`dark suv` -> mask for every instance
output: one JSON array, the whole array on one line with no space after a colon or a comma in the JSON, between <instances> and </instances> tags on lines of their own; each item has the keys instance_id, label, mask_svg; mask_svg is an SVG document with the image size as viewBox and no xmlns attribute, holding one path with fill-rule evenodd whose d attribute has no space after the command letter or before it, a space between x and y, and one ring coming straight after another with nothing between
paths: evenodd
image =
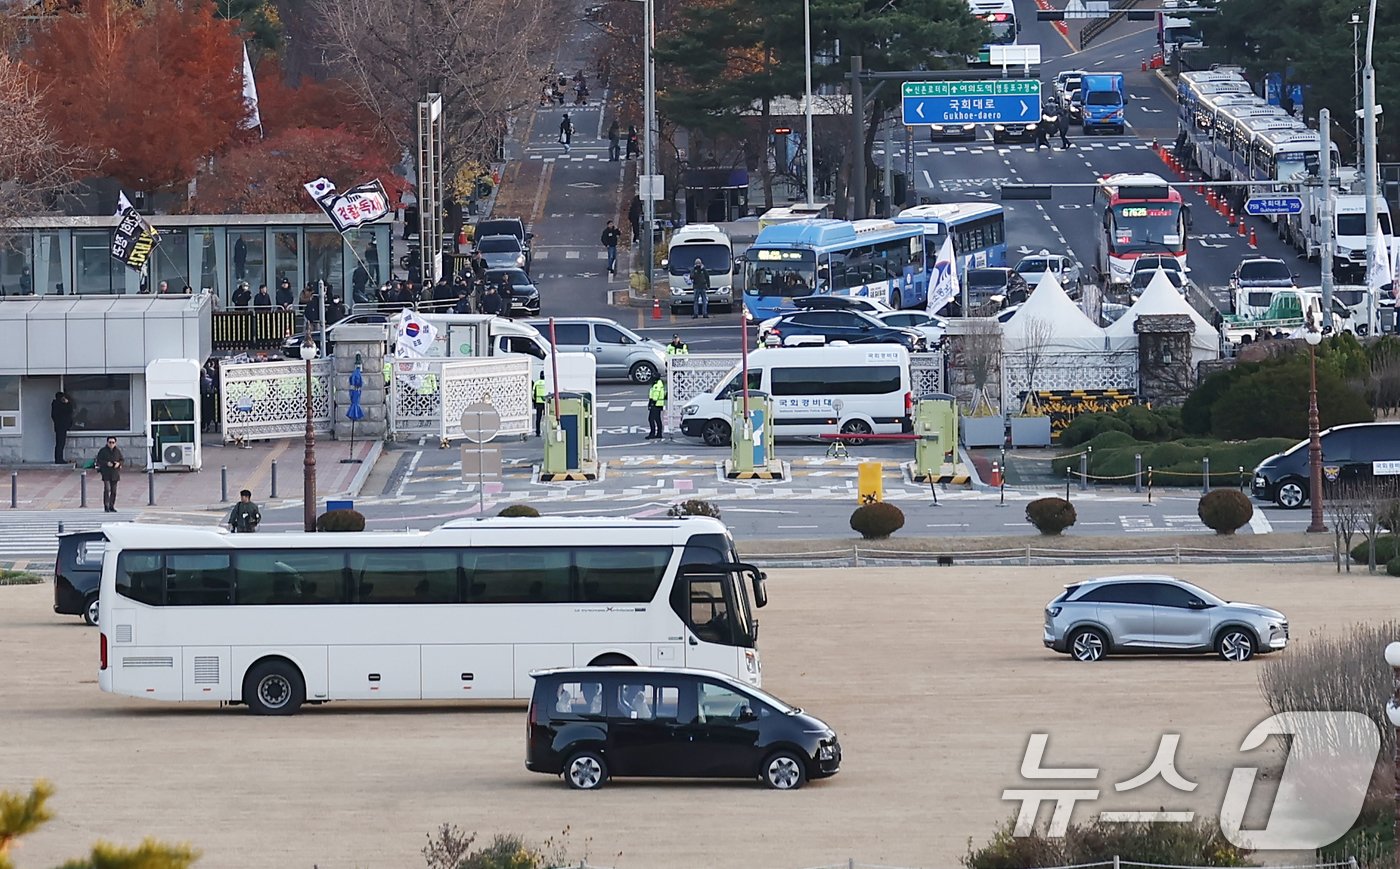
<instances>
[{"instance_id":1,"label":"dark suv","mask_svg":"<svg viewBox=\"0 0 1400 869\"><path fill-rule=\"evenodd\" d=\"M910 352L919 352L925 349L927 339L917 331L889 326L865 312L847 309L801 311L780 317L769 329L770 334L776 334L785 346L809 343L827 343L831 342L900 344Z\"/></svg>"},{"instance_id":2,"label":"dark suv","mask_svg":"<svg viewBox=\"0 0 1400 869\"><path fill-rule=\"evenodd\" d=\"M809 779L833 775L840 769L841 751L837 735L827 724L765 692L718 673L704 670L636 667L592 667L537 671L527 724L526 769L561 776L572 789L598 789L612 776L717 778L757 778L772 789L796 789Z\"/></svg>"},{"instance_id":3,"label":"dark suv","mask_svg":"<svg viewBox=\"0 0 1400 869\"><path fill-rule=\"evenodd\" d=\"M1367 481L1378 471L1389 475L1400 472L1400 422L1372 422L1336 426L1321 433L1323 478L1327 484ZM1255 498L1276 503L1289 509L1302 507L1309 500L1310 472L1307 439L1283 452L1266 458L1254 471L1252 491ZM1381 469L1375 466L1380 463L1386 463Z\"/></svg>"},{"instance_id":4,"label":"dark suv","mask_svg":"<svg viewBox=\"0 0 1400 869\"><path fill-rule=\"evenodd\" d=\"M98 597L103 553L105 546L105 537L102 531L79 531L60 535L55 565L54 600L54 613L82 616L88 625L98 625Z\"/></svg>"},{"instance_id":5,"label":"dark suv","mask_svg":"<svg viewBox=\"0 0 1400 869\"><path fill-rule=\"evenodd\" d=\"M523 221L519 218L494 218L480 221L474 225L473 239L479 241L487 237L495 235L511 235L517 238L525 258L524 268L528 271L532 261L532 241L534 237L534 233L526 231Z\"/></svg>"}]
</instances>

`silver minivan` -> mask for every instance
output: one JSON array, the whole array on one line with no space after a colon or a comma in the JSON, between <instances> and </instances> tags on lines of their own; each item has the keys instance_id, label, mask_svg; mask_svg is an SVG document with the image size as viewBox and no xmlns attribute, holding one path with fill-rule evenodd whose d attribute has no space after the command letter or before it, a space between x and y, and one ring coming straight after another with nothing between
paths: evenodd
<instances>
[{"instance_id":1,"label":"silver minivan","mask_svg":"<svg viewBox=\"0 0 1400 869\"><path fill-rule=\"evenodd\" d=\"M609 319L592 317L575 317L571 318L554 318L554 334L559 352L589 352L596 358L597 376L601 379L626 379L639 384L650 384L663 374L666 367L666 354L662 344L642 336ZM550 339L550 321L546 319L532 319L524 322L541 332L546 340Z\"/></svg>"}]
</instances>

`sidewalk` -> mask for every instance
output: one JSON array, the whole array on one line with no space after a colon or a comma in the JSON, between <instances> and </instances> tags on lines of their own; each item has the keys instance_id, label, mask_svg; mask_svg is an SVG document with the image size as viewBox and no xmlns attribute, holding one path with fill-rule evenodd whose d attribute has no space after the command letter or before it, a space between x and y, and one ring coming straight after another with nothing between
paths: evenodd
<instances>
[{"instance_id":1,"label":"sidewalk","mask_svg":"<svg viewBox=\"0 0 1400 869\"><path fill-rule=\"evenodd\" d=\"M292 500L301 503L304 448L300 437L252 444L245 449L205 441L202 471L154 473L155 507L148 506L148 474L140 468L124 471L119 487L118 507L125 510L141 509L145 512L207 512L228 510L244 487L252 491L255 502L268 506L282 506ZM54 511L80 508L83 472L67 466L22 465L0 468L0 524L14 501L14 509L25 511ZM315 449L318 499L347 496L361 471L367 476L381 451L377 440L356 440L352 457L349 441L318 440ZM102 482L95 470L86 473L87 508L101 515ZM221 500L221 468L227 468L228 501ZM272 470L276 463L278 499L272 497ZM351 457L362 460L360 464L340 462Z\"/></svg>"}]
</instances>

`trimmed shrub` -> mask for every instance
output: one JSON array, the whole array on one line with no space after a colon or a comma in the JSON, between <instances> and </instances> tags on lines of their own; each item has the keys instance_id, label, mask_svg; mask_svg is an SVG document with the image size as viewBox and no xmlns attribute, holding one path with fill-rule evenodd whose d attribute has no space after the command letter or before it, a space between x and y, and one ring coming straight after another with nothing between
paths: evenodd
<instances>
[{"instance_id":1,"label":"trimmed shrub","mask_svg":"<svg viewBox=\"0 0 1400 869\"><path fill-rule=\"evenodd\" d=\"M1047 497L1028 502L1026 509L1026 520L1033 525L1043 534L1049 536L1059 535L1063 530L1074 525L1077 519L1075 508L1069 501L1056 497Z\"/></svg>"},{"instance_id":2,"label":"trimmed shrub","mask_svg":"<svg viewBox=\"0 0 1400 869\"><path fill-rule=\"evenodd\" d=\"M850 527L859 533L866 539L885 539L904 526L904 515L900 509L894 505L886 502L876 502L858 507L850 516Z\"/></svg>"},{"instance_id":3,"label":"trimmed shrub","mask_svg":"<svg viewBox=\"0 0 1400 869\"><path fill-rule=\"evenodd\" d=\"M1119 432L1131 437L1131 427L1111 413L1090 413L1076 416L1060 434L1059 445L1067 447L1078 446L1106 432Z\"/></svg>"},{"instance_id":4,"label":"trimmed shrub","mask_svg":"<svg viewBox=\"0 0 1400 869\"><path fill-rule=\"evenodd\" d=\"M1400 557L1395 557L1386 562L1386 572L1389 576L1396 577L1400 577Z\"/></svg>"},{"instance_id":5,"label":"trimmed shrub","mask_svg":"<svg viewBox=\"0 0 1400 869\"><path fill-rule=\"evenodd\" d=\"M1096 822L1069 825L1063 837L1049 838L1043 829L1036 829L1028 836L1014 836L1015 820L1007 821L987 844L978 850L970 850L960 861L966 869L1022 869L1034 867L1113 863L1116 859L1162 865L1226 867L1249 866L1249 851L1234 846L1225 839L1217 821L1202 819L1190 824Z\"/></svg>"},{"instance_id":6,"label":"trimmed shrub","mask_svg":"<svg viewBox=\"0 0 1400 869\"><path fill-rule=\"evenodd\" d=\"M1381 565L1387 564L1393 559L1400 555L1400 538L1392 534L1384 534L1377 537L1375 542L1376 564ZM1354 563L1365 564L1369 563L1369 541L1364 539L1350 550L1350 554Z\"/></svg>"},{"instance_id":7,"label":"trimmed shrub","mask_svg":"<svg viewBox=\"0 0 1400 869\"><path fill-rule=\"evenodd\" d=\"M1220 535L1233 535L1236 530L1248 524L1253 514L1253 507L1249 498L1242 493L1233 489L1215 489L1199 498L1197 514L1203 523Z\"/></svg>"},{"instance_id":8,"label":"trimmed shrub","mask_svg":"<svg viewBox=\"0 0 1400 869\"><path fill-rule=\"evenodd\" d=\"M322 514L318 518L316 524L317 532L363 532L367 524L364 515L354 510L333 510Z\"/></svg>"},{"instance_id":9,"label":"trimmed shrub","mask_svg":"<svg viewBox=\"0 0 1400 869\"><path fill-rule=\"evenodd\" d=\"M719 519L721 515L719 508L706 500L700 499L688 499L688 500L674 504L668 509L668 515L673 517L690 516L701 516Z\"/></svg>"},{"instance_id":10,"label":"trimmed shrub","mask_svg":"<svg viewBox=\"0 0 1400 869\"><path fill-rule=\"evenodd\" d=\"M537 509L527 504L512 504L502 509L497 515L501 517L525 517L536 518L541 515Z\"/></svg>"},{"instance_id":11,"label":"trimmed shrub","mask_svg":"<svg viewBox=\"0 0 1400 869\"><path fill-rule=\"evenodd\" d=\"M1309 373L1307 354L1303 353L1290 359L1284 364L1267 367L1238 379L1222 392L1211 407L1211 433L1226 439L1243 439L1270 436L1289 436L1299 440L1307 436ZM1345 423L1368 422L1373 419L1372 411L1361 392L1328 367L1320 359L1317 368L1317 388L1319 412L1323 429Z\"/></svg>"}]
</instances>

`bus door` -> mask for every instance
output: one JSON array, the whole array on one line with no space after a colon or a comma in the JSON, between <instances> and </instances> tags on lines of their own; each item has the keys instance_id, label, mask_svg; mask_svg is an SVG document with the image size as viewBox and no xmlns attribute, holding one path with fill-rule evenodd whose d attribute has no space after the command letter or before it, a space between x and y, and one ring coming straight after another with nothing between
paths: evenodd
<instances>
[{"instance_id":1,"label":"bus door","mask_svg":"<svg viewBox=\"0 0 1400 869\"><path fill-rule=\"evenodd\" d=\"M763 573L751 565L732 563L688 564L679 571L671 602L685 621L685 666L734 674L737 678L744 679L757 675L756 645L758 625L753 609L767 603Z\"/></svg>"}]
</instances>

